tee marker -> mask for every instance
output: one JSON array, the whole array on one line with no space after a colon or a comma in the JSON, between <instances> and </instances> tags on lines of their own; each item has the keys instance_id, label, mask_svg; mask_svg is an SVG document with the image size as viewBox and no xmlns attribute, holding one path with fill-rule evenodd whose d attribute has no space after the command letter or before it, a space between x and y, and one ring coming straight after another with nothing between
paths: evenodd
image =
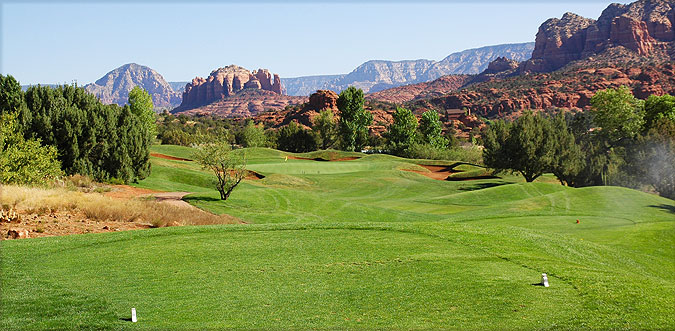
<instances>
[{"instance_id":1,"label":"tee marker","mask_svg":"<svg viewBox=\"0 0 675 331\"><path fill-rule=\"evenodd\" d=\"M136 310L135 308L131 308L131 321L135 323L136 322L137 322Z\"/></svg>"},{"instance_id":2,"label":"tee marker","mask_svg":"<svg viewBox=\"0 0 675 331\"><path fill-rule=\"evenodd\" d=\"M548 281L547 274L545 273L542 274L542 279L541 284L545 287L549 287L549 283Z\"/></svg>"}]
</instances>

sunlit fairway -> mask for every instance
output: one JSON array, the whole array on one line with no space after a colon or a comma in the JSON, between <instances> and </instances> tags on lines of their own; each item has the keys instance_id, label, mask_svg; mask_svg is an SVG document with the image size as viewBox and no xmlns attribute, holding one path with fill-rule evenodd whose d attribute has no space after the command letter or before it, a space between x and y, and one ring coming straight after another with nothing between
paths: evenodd
<instances>
[{"instance_id":1,"label":"sunlit fairway","mask_svg":"<svg viewBox=\"0 0 675 331\"><path fill-rule=\"evenodd\" d=\"M211 186L211 176L193 162L152 158L152 175L137 186L159 190L195 192L184 199L209 212L230 214L250 224L239 225L179 227L1 242L1 328L143 328L156 329L187 328L486 328L490 329L537 328L675 328L675 201L620 187L567 188L548 175L534 183L524 183L520 177L458 181L440 181L401 169L424 170L415 163L449 165L478 176L484 171L474 166L452 162L409 160L383 155L343 154L361 157L357 160L332 162L291 159L285 157L327 158L326 153L294 154L268 149L247 149L248 168L265 176L262 180L245 180L225 203ZM190 159L191 149L173 146L155 146L153 152ZM548 274L551 287L537 286L543 272ZM131 307L138 309L138 323L129 322Z\"/></svg>"}]
</instances>

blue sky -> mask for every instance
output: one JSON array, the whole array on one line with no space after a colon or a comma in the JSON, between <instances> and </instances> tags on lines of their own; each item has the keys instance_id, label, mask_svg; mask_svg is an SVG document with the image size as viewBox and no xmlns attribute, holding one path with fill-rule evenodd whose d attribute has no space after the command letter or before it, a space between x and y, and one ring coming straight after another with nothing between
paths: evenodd
<instances>
[{"instance_id":1,"label":"blue sky","mask_svg":"<svg viewBox=\"0 0 675 331\"><path fill-rule=\"evenodd\" d=\"M4 2L2 6L1 73L14 75L23 84L77 82L82 85L94 81L109 71L125 63L134 62L154 68L169 81L186 81L198 76L207 76L214 68L235 64L251 69L267 68L283 77L346 73L365 61L373 59L397 60L425 58L438 61L453 52L488 45L533 41L539 25L550 17L561 17L567 10L594 19L612 1L569 1L565 2L531 1L514 2L504 1L473 2L465 1L392 2L367 0L336 3L301 1L286 3L264 2L144 2L139 4L131 2Z\"/></svg>"}]
</instances>

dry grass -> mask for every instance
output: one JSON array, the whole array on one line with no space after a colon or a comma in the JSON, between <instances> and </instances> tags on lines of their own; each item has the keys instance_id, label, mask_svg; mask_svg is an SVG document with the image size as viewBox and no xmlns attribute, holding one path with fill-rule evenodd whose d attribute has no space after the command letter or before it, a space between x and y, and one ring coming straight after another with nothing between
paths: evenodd
<instances>
[{"instance_id":1,"label":"dry grass","mask_svg":"<svg viewBox=\"0 0 675 331\"><path fill-rule=\"evenodd\" d=\"M146 223L154 227L185 225L229 224L242 223L237 219L228 215L216 215L194 208L185 208L143 199L131 199L125 200L110 198L98 193L90 193L68 190L64 188L43 188L9 185L5 185L0 188L0 206L6 210L16 210L30 214L43 215L61 211L82 212L87 218L97 221L109 221Z\"/></svg>"}]
</instances>

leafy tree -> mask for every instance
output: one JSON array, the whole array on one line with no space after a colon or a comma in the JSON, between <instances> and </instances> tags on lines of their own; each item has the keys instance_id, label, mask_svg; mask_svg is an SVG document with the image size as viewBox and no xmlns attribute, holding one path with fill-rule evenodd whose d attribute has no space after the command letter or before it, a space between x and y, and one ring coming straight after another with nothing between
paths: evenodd
<instances>
[{"instance_id":1,"label":"leafy tree","mask_svg":"<svg viewBox=\"0 0 675 331\"><path fill-rule=\"evenodd\" d=\"M26 140L22 136L18 125L16 113L4 113L0 115L0 183L27 184L37 184L44 183L53 179L61 175L60 165L57 159L57 150L52 146L42 146L39 140L34 139Z\"/></svg>"},{"instance_id":2,"label":"leafy tree","mask_svg":"<svg viewBox=\"0 0 675 331\"><path fill-rule=\"evenodd\" d=\"M444 148L448 146L448 139L442 136L442 124L440 120L439 115L435 110L428 110L422 114L419 125L422 141L429 144L435 148Z\"/></svg>"},{"instance_id":3,"label":"leafy tree","mask_svg":"<svg viewBox=\"0 0 675 331\"><path fill-rule=\"evenodd\" d=\"M217 180L215 186L220 195L221 200L227 200L232 192L245 177L247 173L246 166L246 159L244 153L237 153L232 151L229 143L223 142L217 142L201 146L194 154L193 158L202 165L203 169L210 170L213 172Z\"/></svg>"},{"instance_id":4,"label":"leafy tree","mask_svg":"<svg viewBox=\"0 0 675 331\"><path fill-rule=\"evenodd\" d=\"M327 149L331 147L335 142L336 134L336 121L332 110L328 108L329 109L322 110L317 117L314 118L313 125L313 129L316 133L319 138L321 149Z\"/></svg>"},{"instance_id":5,"label":"leafy tree","mask_svg":"<svg viewBox=\"0 0 675 331\"><path fill-rule=\"evenodd\" d=\"M397 107L396 112L393 113L393 123L390 125L386 134L390 150L395 154L399 155L408 148L415 142L416 134L418 123L417 119L411 111L405 108Z\"/></svg>"},{"instance_id":6,"label":"leafy tree","mask_svg":"<svg viewBox=\"0 0 675 331\"><path fill-rule=\"evenodd\" d=\"M624 139L631 139L637 136L643 127L644 121L644 101L635 98L627 87L623 86L617 89L608 89L597 93L592 97L590 102L594 116L594 123L600 127L600 135L604 136L609 146L614 146L620 143Z\"/></svg>"},{"instance_id":7,"label":"leafy tree","mask_svg":"<svg viewBox=\"0 0 675 331\"><path fill-rule=\"evenodd\" d=\"M301 127L296 122L291 122L282 128L279 132L277 143L278 148L285 151L294 152L307 152L317 150L317 142L312 132Z\"/></svg>"},{"instance_id":8,"label":"leafy tree","mask_svg":"<svg viewBox=\"0 0 675 331\"><path fill-rule=\"evenodd\" d=\"M339 123L339 135L342 149L350 151L360 150L364 147L368 140L368 126L372 124L373 118L372 113L364 109L364 97L363 90L351 86L341 92L336 103L341 113Z\"/></svg>"},{"instance_id":9,"label":"leafy tree","mask_svg":"<svg viewBox=\"0 0 675 331\"><path fill-rule=\"evenodd\" d=\"M484 163L489 167L499 171L510 170L519 172L527 182L531 182L549 170L554 158L555 148L551 123L541 115L534 115L530 112L526 112L512 123L508 124L502 121L497 121L487 128L484 137Z\"/></svg>"},{"instance_id":10,"label":"leafy tree","mask_svg":"<svg viewBox=\"0 0 675 331\"><path fill-rule=\"evenodd\" d=\"M634 145L630 146L626 155L626 171L631 174L640 182L652 186L660 195L671 199L675 199L675 122L663 117L652 124L653 126L645 136L640 136Z\"/></svg>"},{"instance_id":11,"label":"leafy tree","mask_svg":"<svg viewBox=\"0 0 675 331\"><path fill-rule=\"evenodd\" d=\"M147 91L136 85L129 93L128 100L128 104L132 113L138 117L148 133L151 140L157 135L157 128L155 122L155 113L152 98Z\"/></svg>"},{"instance_id":12,"label":"leafy tree","mask_svg":"<svg viewBox=\"0 0 675 331\"><path fill-rule=\"evenodd\" d=\"M260 125L255 125L252 121L248 121L246 125L239 133L237 138L238 143L245 147L261 147L266 146L267 141L263 127Z\"/></svg>"},{"instance_id":13,"label":"leafy tree","mask_svg":"<svg viewBox=\"0 0 675 331\"><path fill-rule=\"evenodd\" d=\"M658 122L662 119L665 119L675 123L675 96L667 95L660 96L652 95L645 100L645 118L644 133L655 127L657 122Z\"/></svg>"}]
</instances>

